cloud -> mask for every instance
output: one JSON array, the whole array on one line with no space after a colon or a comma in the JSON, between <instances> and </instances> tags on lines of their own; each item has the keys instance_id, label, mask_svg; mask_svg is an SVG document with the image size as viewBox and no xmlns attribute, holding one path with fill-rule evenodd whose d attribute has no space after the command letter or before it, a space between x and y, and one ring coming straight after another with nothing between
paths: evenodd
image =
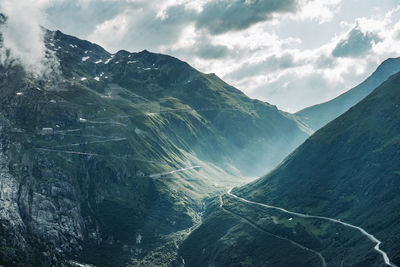
<instances>
[{"instance_id":1,"label":"cloud","mask_svg":"<svg viewBox=\"0 0 400 267\"><path fill-rule=\"evenodd\" d=\"M202 58L207 59L218 59L226 57L229 53L229 50L226 46L222 45L215 45L208 43L204 44L201 44L201 45L197 47L196 55L197 55Z\"/></svg>"},{"instance_id":2,"label":"cloud","mask_svg":"<svg viewBox=\"0 0 400 267\"><path fill-rule=\"evenodd\" d=\"M107 20L96 26L95 30L87 37L92 41L105 45L107 49L114 50L125 49L132 50L141 50L145 49L154 50L159 50L159 47L173 45L181 36L181 32L186 26L187 21L190 21L195 11L186 9L184 5L176 5L168 7L163 13L160 13L160 7L151 3L152 5L143 6L139 8L127 8L121 13L109 20Z\"/></svg>"},{"instance_id":3,"label":"cloud","mask_svg":"<svg viewBox=\"0 0 400 267\"><path fill-rule=\"evenodd\" d=\"M46 17L48 22L46 26L54 30L62 29L65 32L83 38L90 34L95 30L96 26L114 18L128 9L139 9L145 6L145 4L137 1L115 0L81 0L77 1L61 0L54 5L48 6L46 10Z\"/></svg>"},{"instance_id":4,"label":"cloud","mask_svg":"<svg viewBox=\"0 0 400 267\"><path fill-rule=\"evenodd\" d=\"M233 79L240 80L244 78L248 78L265 73L274 72L298 66L301 63L295 62L294 56L289 53L285 53L284 55L278 56L273 55L268 57L264 60L259 62L251 63L247 63L238 69L229 74L228 76Z\"/></svg>"},{"instance_id":5,"label":"cloud","mask_svg":"<svg viewBox=\"0 0 400 267\"><path fill-rule=\"evenodd\" d=\"M281 13L295 12L298 7L296 0L218 0L206 3L203 7L203 9L196 21L197 28L203 28L208 30L212 34L222 34L231 31L244 30L257 23L262 21L271 20L274 14Z\"/></svg>"},{"instance_id":6,"label":"cloud","mask_svg":"<svg viewBox=\"0 0 400 267\"><path fill-rule=\"evenodd\" d=\"M315 68L320 69L325 69L329 68L332 69L336 67L337 61L334 57L328 56L324 54L320 54L322 55L319 55L317 60L316 60L314 64Z\"/></svg>"},{"instance_id":7,"label":"cloud","mask_svg":"<svg viewBox=\"0 0 400 267\"><path fill-rule=\"evenodd\" d=\"M40 26L44 20L42 11L52 1L42 0L37 1L31 0L22 1L6 0L0 1L0 10L5 15L6 19L5 23L1 25L0 30L2 34L3 40L2 46L0 52L0 62L3 64L9 64L16 61L23 65L26 70L37 75L42 74L47 71L50 61L55 64L51 54L47 53L43 39L44 37L44 32Z\"/></svg>"},{"instance_id":8,"label":"cloud","mask_svg":"<svg viewBox=\"0 0 400 267\"><path fill-rule=\"evenodd\" d=\"M214 43L212 39L207 33L203 32L200 33L195 30L194 27L189 27L183 30L182 35L186 35L185 41L183 43L179 43L171 47L167 48L162 52L169 54L179 54L181 58L182 56L194 58L195 57L201 60L218 60L225 59L232 56L232 50L225 45L219 44ZM193 36L188 35L187 36L187 32L191 32Z\"/></svg>"},{"instance_id":9,"label":"cloud","mask_svg":"<svg viewBox=\"0 0 400 267\"><path fill-rule=\"evenodd\" d=\"M377 34L370 32L363 32L357 24L349 33L346 38L341 40L337 45L332 52L333 57L358 57L362 56L371 50L373 44L382 41Z\"/></svg>"},{"instance_id":10,"label":"cloud","mask_svg":"<svg viewBox=\"0 0 400 267\"><path fill-rule=\"evenodd\" d=\"M288 111L295 111L311 105L320 99L330 99L333 95L331 89L341 84L339 82L332 83L327 80L324 75L324 72L320 71L313 71L301 73L292 69L291 71L284 72L273 79L267 80L262 84L253 89L253 95L259 98L275 104ZM282 94L291 97L282 98Z\"/></svg>"},{"instance_id":11,"label":"cloud","mask_svg":"<svg viewBox=\"0 0 400 267\"><path fill-rule=\"evenodd\" d=\"M304 20L309 19L318 21L320 24L325 23L332 20L334 16L338 13L340 9L340 5L343 0L317 0L315 1L304 1L301 5L301 9L296 15L292 15L293 19L297 19Z\"/></svg>"}]
</instances>

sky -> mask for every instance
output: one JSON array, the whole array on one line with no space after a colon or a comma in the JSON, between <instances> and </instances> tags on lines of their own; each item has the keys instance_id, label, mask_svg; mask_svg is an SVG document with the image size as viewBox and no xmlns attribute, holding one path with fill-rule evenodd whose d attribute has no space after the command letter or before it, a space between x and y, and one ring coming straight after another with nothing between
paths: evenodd
<instances>
[{"instance_id":1,"label":"sky","mask_svg":"<svg viewBox=\"0 0 400 267\"><path fill-rule=\"evenodd\" d=\"M7 29L3 29L7 47L11 48L16 57L27 58L27 64L33 65L42 62L43 48L40 37L40 25L94 42L113 52L123 49L133 52L145 50L175 56L203 72L216 74L251 97L276 105L282 110L294 112L306 107L329 100L357 85L370 75L383 60L400 56L397 48L400 41L400 1L391 0L190 0L0 0L0 11L11 18Z\"/></svg>"}]
</instances>

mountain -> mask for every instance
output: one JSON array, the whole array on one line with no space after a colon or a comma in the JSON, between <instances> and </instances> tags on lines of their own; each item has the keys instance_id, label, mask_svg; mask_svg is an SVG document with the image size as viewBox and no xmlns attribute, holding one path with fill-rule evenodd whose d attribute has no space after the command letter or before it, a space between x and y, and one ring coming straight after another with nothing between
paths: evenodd
<instances>
[{"instance_id":1,"label":"mountain","mask_svg":"<svg viewBox=\"0 0 400 267\"><path fill-rule=\"evenodd\" d=\"M233 189L232 193L209 201L203 224L190 235L181 247L180 253L189 266L203 266L207 264L213 264L217 266L259 266L264 265L283 266L385 266L390 264L399 266L400 262L400 198L398 192L400 188L400 73L390 78L367 97L344 114L318 131L282 162L276 169L265 176L247 185Z\"/></svg>"},{"instance_id":2,"label":"mountain","mask_svg":"<svg viewBox=\"0 0 400 267\"><path fill-rule=\"evenodd\" d=\"M296 117L307 126L315 131L319 129L334 119L338 117L360 101L372 92L376 88L394 74L400 72L400 58L390 58L383 62L372 75L359 85L339 96L327 102L309 107L295 113Z\"/></svg>"},{"instance_id":3,"label":"mountain","mask_svg":"<svg viewBox=\"0 0 400 267\"><path fill-rule=\"evenodd\" d=\"M134 92L152 104L145 107L150 114L163 114L167 116L176 116L187 113L191 116L197 115L203 119L204 128L201 133L196 132L196 138L192 138L190 146L198 155L221 165L232 164L245 176L254 176L274 167L289 153L308 137L309 131L289 116L270 104L249 98L237 89L227 84L213 74L203 74L192 68L186 63L165 55L153 54L146 51L131 54L125 51L120 51L113 56L102 50L97 54L96 49L85 54L88 50L83 43L82 48L78 50L69 46L63 48L70 53L58 55L62 62L62 68L65 75L76 76L75 78L86 77L89 83L94 83L103 94L112 94L110 87L105 89L105 84L116 84L120 87ZM64 36L62 41L73 43L74 38ZM74 74L69 71L75 63L79 66ZM134 101L138 102L138 98L134 96ZM179 123L173 127L180 128ZM100 79L99 83L93 79Z\"/></svg>"},{"instance_id":4,"label":"mountain","mask_svg":"<svg viewBox=\"0 0 400 267\"><path fill-rule=\"evenodd\" d=\"M161 266L181 264L176 252L180 243L200 220L203 199L222 190L227 186L243 183L243 176L255 175L272 168L308 136L306 129L289 116L270 104L249 98L239 90L225 83L215 75L201 73L184 62L172 57L148 52L132 53L121 51L112 55L99 46L59 32L46 31L47 59L58 62L50 73L40 76L27 73L16 60L6 60L0 68L0 263L6 266L80 266L84 263L99 266Z\"/></svg>"}]
</instances>

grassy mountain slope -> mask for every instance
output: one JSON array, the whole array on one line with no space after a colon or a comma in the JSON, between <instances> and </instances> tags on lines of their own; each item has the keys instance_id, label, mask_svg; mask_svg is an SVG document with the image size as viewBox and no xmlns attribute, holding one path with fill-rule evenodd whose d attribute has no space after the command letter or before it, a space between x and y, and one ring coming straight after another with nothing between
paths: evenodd
<instances>
[{"instance_id":1,"label":"grassy mountain slope","mask_svg":"<svg viewBox=\"0 0 400 267\"><path fill-rule=\"evenodd\" d=\"M399 242L400 198L398 192L400 188L399 172L400 130L400 74L396 74L378 88L366 98L343 115L318 131L286 159L273 171L264 177L242 187L234 189L233 193L250 200L283 208L292 211L338 219L361 227L382 241L381 247L397 266L400 262L400 251ZM318 261L318 254L314 253L313 261L304 263L312 251L320 253L328 266L385 266L382 256L374 250L375 243L356 230L331 221L295 216L282 211L242 202L228 195L224 195L219 203L217 199L210 202L202 225L191 234L181 247L180 253L189 265L202 266L204 262L221 266L247 266L269 264L272 258L277 258L276 266L287 266L287 256L299 266L322 266L322 260ZM294 242L306 248L293 253ZM263 253L248 253L259 247L264 248ZM271 242L278 247L278 251L269 249ZM225 225L222 229L214 225ZM236 259L235 263L230 262L232 258Z\"/></svg>"},{"instance_id":2,"label":"grassy mountain slope","mask_svg":"<svg viewBox=\"0 0 400 267\"><path fill-rule=\"evenodd\" d=\"M140 266L178 264L176 251L179 244L199 219L203 198L221 191L228 185L241 182L239 174L251 175L269 169L307 137L297 122L267 103L250 99L238 90L228 85L214 75L201 74L187 64L172 57L148 52L130 53L123 51L111 54L94 44L57 32L46 32L46 47L60 60L59 73L44 77L36 77L28 73L14 61L6 61L0 68L0 227L0 263L9 266L60 266L73 263L71 259L100 266Z\"/></svg>"},{"instance_id":3,"label":"grassy mountain slope","mask_svg":"<svg viewBox=\"0 0 400 267\"><path fill-rule=\"evenodd\" d=\"M124 50L112 55L97 47L89 49L88 43L57 32L54 39L61 41L67 45L61 47L69 53L61 53L62 65L63 72L71 78L79 79L83 77L87 78L87 82L105 96L112 96L115 86L110 88L110 83L126 91L122 96L129 98L138 104L138 108L161 117L170 116L179 116L185 113L202 117L212 131L204 131L191 141L192 148L202 159L211 160L221 165L232 164L246 176L256 175L274 167L289 153L308 137L308 132L297 121L270 104L249 98L237 89L225 83L213 74L203 74L192 68L188 64L170 56L150 53L146 51L138 53L129 53ZM77 42L81 45L75 48L68 45ZM135 94L127 96L127 91ZM93 79L99 79L98 83Z\"/></svg>"},{"instance_id":4,"label":"grassy mountain slope","mask_svg":"<svg viewBox=\"0 0 400 267\"><path fill-rule=\"evenodd\" d=\"M400 186L399 174L400 128L399 124L400 118L400 73L392 77L361 102L346 113L320 130L310 138L292 154L275 170L263 178L249 185L237 190L238 194L258 201L283 207L291 210L331 217L338 218L363 227L383 241L383 248L387 250L396 263L400 263L399 230L398 222L400 218L400 199L398 193Z\"/></svg>"},{"instance_id":5,"label":"grassy mountain slope","mask_svg":"<svg viewBox=\"0 0 400 267\"><path fill-rule=\"evenodd\" d=\"M392 75L400 71L400 58L390 58L382 63L372 75L359 85L330 101L303 109L294 115L302 122L315 131L319 129L334 119L338 117L360 101L373 91L376 88L385 81Z\"/></svg>"}]
</instances>

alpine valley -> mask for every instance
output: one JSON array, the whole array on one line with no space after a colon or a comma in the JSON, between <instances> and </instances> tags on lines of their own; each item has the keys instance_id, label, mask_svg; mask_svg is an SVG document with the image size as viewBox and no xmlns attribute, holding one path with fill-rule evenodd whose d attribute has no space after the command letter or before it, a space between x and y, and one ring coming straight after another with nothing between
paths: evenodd
<instances>
[{"instance_id":1,"label":"alpine valley","mask_svg":"<svg viewBox=\"0 0 400 267\"><path fill-rule=\"evenodd\" d=\"M400 266L400 153L400 68L400 59L388 59L365 82L332 101L292 114L281 111L271 104L250 98L215 75L202 73L176 58L147 51L132 53L122 50L113 55L95 44L55 31L45 30L46 62L53 62L46 73L38 75L29 71L6 52L4 62L0 66L0 265L9 266L342 266ZM0 34L0 47L4 43Z\"/></svg>"},{"instance_id":2,"label":"alpine valley","mask_svg":"<svg viewBox=\"0 0 400 267\"><path fill-rule=\"evenodd\" d=\"M398 223L400 219L400 198L398 193L400 189L399 171L400 131L400 73L391 77L367 97L344 114L315 133L290 155L274 170L265 176L247 185L235 189L210 201L203 224L186 239L180 250L189 266L205 266L209 265L224 266L398 266L400 262L400 227Z\"/></svg>"}]
</instances>

